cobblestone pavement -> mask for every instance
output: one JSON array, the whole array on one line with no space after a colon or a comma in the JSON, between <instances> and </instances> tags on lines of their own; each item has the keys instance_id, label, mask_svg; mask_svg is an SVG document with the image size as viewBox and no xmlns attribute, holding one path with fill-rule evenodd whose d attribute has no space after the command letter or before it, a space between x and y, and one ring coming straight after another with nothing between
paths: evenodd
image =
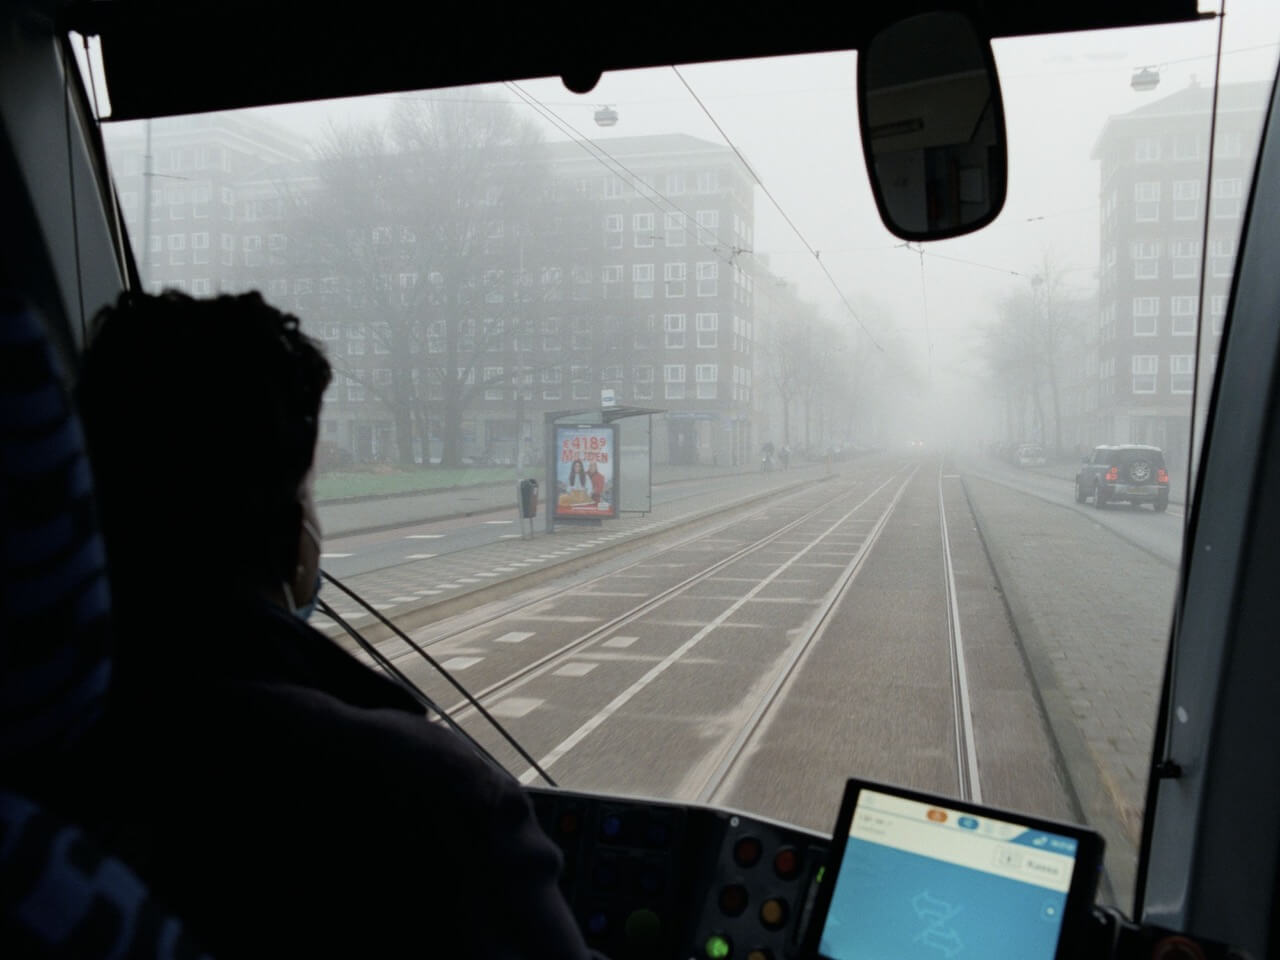
<instances>
[{"instance_id":1,"label":"cobblestone pavement","mask_svg":"<svg viewBox=\"0 0 1280 960\"><path fill-rule=\"evenodd\" d=\"M1090 824L1106 837L1108 867L1119 903L1127 908L1131 902L1156 715L1173 610L1177 572L1085 516L971 475L964 480L972 505L1079 802Z\"/></svg>"}]
</instances>

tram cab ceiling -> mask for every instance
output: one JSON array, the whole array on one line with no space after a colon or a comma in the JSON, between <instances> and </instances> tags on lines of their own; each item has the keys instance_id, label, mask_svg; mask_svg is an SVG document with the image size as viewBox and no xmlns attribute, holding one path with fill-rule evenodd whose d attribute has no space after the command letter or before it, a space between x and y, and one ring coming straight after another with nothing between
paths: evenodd
<instances>
[{"instance_id":1,"label":"tram cab ceiling","mask_svg":"<svg viewBox=\"0 0 1280 960\"><path fill-rule=\"evenodd\" d=\"M745 3L731 9L661 0L640 18L624 5L595 5L586 12L579 5L502 2L479 8L463 4L403 5L385 0L369 0L342 17L329 10L235 0L191 0L181 3L152 0L86 0L65 6L51 1L51 8L62 7L64 27L100 38L112 119L126 120L310 100L560 75L571 91L589 92L603 71L863 48L885 25L928 10L955 9L970 17L984 39L1198 20L1197 0L1079 0L1056 4L1029 4L1022 0L958 0L949 4L914 0L876 5L813 6L781 14L777 4ZM583 29L565 28L578 20Z\"/></svg>"}]
</instances>

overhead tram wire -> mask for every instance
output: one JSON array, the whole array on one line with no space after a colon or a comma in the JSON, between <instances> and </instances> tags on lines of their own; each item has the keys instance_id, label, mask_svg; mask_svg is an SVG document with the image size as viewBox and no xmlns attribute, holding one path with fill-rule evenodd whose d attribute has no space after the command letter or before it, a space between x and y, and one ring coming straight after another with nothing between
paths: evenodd
<instances>
[{"instance_id":1,"label":"overhead tram wire","mask_svg":"<svg viewBox=\"0 0 1280 960\"><path fill-rule=\"evenodd\" d=\"M858 313L854 308L828 268L820 259L820 252L812 246L786 211L747 161L737 146L724 130L676 66L672 64L673 71L728 145L732 149L754 180L790 227L804 246L811 254L850 314L862 329L878 351L885 353L884 349Z\"/></svg>"},{"instance_id":2,"label":"overhead tram wire","mask_svg":"<svg viewBox=\"0 0 1280 960\"><path fill-rule=\"evenodd\" d=\"M524 99L525 103L568 136L581 148L610 172L627 180L636 190L636 194L663 213L678 212L685 216L687 224L693 223L695 231L695 243L717 255L722 247L733 252L728 259L718 258L732 267L736 252L741 252L737 246L726 242L714 231L697 223L693 215L661 191L649 184L640 176L534 96L512 81L507 81L506 85ZM708 246L697 233L705 233L715 241L715 246ZM664 209L655 198L659 198L673 209L669 210ZM640 186L651 195L645 195Z\"/></svg>"}]
</instances>

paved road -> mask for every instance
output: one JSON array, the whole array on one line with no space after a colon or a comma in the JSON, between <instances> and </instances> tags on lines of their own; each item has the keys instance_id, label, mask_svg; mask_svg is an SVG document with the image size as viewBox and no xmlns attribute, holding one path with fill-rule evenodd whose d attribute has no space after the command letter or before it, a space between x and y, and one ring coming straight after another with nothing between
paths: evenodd
<instances>
[{"instance_id":1,"label":"paved road","mask_svg":"<svg viewBox=\"0 0 1280 960\"><path fill-rule=\"evenodd\" d=\"M983 801L1057 819L1086 820L1106 835L1110 856L1104 898L1127 905L1131 894L1145 775L1175 574L1176 517L1078 508L1062 492L1061 481L931 456L873 456L842 465L840 476L719 517L717 523L617 552L607 562L426 624L413 635L486 705L562 785L588 790L714 802L829 832L845 777L858 774L955 796L961 791L961 769L971 762ZM418 656L389 639L379 647L527 783L535 774ZM502 528L470 522L432 526L437 534L491 540ZM957 648L966 667L966 706L958 710ZM378 550L405 549L403 530ZM972 752L956 739L969 726ZM957 645L949 608L961 627Z\"/></svg>"}]
</instances>

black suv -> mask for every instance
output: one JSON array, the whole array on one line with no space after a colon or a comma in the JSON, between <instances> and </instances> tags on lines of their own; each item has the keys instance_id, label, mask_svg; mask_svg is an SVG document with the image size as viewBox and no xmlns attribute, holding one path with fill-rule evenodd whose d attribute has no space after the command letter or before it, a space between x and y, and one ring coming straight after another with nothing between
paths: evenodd
<instances>
[{"instance_id":1,"label":"black suv","mask_svg":"<svg viewBox=\"0 0 1280 960\"><path fill-rule=\"evenodd\" d=\"M1125 501L1136 506L1142 503L1151 503L1156 513L1167 510L1169 495L1169 480L1162 451L1156 446L1132 445L1104 445L1096 447L1091 456L1085 459L1075 478L1075 502L1083 503L1092 496L1096 508L1100 509L1108 502Z\"/></svg>"}]
</instances>

